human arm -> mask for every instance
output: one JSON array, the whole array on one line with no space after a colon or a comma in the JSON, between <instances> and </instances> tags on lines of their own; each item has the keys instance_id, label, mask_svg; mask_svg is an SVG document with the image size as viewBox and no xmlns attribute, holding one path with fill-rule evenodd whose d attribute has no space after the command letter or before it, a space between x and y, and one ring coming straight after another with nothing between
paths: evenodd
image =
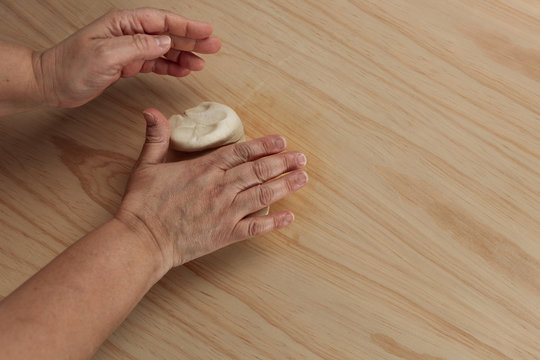
<instances>
[{"instance_id":1,"label":"human arm","mask_svg":"<svg viewBox=\"0 0 540 360\"><path fill-rule=\"evenodd\" d=\"M218 38L210 37L213 28L210 24L188 20L178 15L162 10L150 8L115 11L107 14L81 29L58 44L44 51L34 51L21 45L0 41L0 116L46 106L61 107L77 107L95 98L121 77L130 77L140 73L154 72L158 74L179 77L187 76L191 71L203 70L204 60L193 53L213 54L220 50L221 44Z\"/></svg>"},{"instance_id":2,"label":"human arm","mask_svg":"<svg viewBox=\"0 0 540 360\"><path fill-rule=\"evenodd\" d=\"M42 91L39 86L35 75L39 60L37 54L30 49L21 45L0 40L0 116L7 115L43 106Z\"/></svg>"},{"instance_id":3,"label":"human arm","mask_svg":"<svg viewBox=\"0 0 540 360\"><path fill-rule=\"evenodd\" d=\"M171 268L235 242L286 226L292 222L293 215L289 210L262 217L244 217L302 187L308 179L302 170L304 157L296 152L281 153L285 148L284 138L275 135L222 148L200 158L174 163L164 163L170 131L167 120L157 110L148 110L146 142L130 179L118 213L113 219L84 237L70 247L0 303L0 358L19 359L88 358L123 320L153 284Z\"/></svg>"},{"instance_id":4,"label":"human arm","mask_svg":"<svg viewBox=\"0 0 540 360\"><path fill-rule=\"evenodd\" d=\"M15 291L0 302L0 359L89 359L104 340L121 322L150 288L165 272L154 244L135 234L118 220L113 219L82 238L66 250Z\"/></svg>"}]
</instances>

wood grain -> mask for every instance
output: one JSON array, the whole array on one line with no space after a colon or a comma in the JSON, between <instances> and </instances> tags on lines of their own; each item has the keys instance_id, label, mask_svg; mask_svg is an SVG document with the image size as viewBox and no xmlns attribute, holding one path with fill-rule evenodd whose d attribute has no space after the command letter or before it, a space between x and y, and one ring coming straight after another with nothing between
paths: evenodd
<instances>
[{"instance_id":1,"label":"wood grain","mask_svg":"<svg viewBox=\"0 0 540 360\"><path fill-rule=\"evenodd\" d=\"M267 0L174 2L160 0L151 4L211 23L224 45L220 54L207 58L207 69L182 80L145 75L119 82L98 99L78 109L41 111L4 118L0 123L0 229L0 296L5 296L81 235L110 218L119 203L123 188L143 138L144 124L140 112L146 107L157 107L168 116L207 100L222 102L238 110L250 139L275 132L287 136L289 147L307 153L310 186L272 206L274 210L293 209L298 219L289 229L232 246L171 271L149 293L94 357L101 359L540 359L540 5L530 0L408 0L337 0L332 2ZM142 1L4 1L0 2L0 37L20 42L37 49L48 47L110 9L149 5Z\"/></svg>"}]
</instances>

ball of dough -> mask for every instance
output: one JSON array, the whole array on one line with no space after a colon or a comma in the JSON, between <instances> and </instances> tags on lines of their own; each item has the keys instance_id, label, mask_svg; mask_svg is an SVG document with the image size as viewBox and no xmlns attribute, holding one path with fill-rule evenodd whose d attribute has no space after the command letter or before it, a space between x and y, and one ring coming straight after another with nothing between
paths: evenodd
<instances>
[{"instance_id":1,"label":"ball of dough","mask_svg":"<svg viewBox=\"0 0 540 360\"><path fill-rule=\"evenodd\" d=\"M203 102L196 107L186 110L184 114L180 115L174 115L169 118L169 122L171 127L171 148L175 150L186 152L195 152L214 148L244 140L244 133L242 123L235 111L229 107L225 105L213 102Z\"/></svg>"},{"instance_id":2,"label":"ball of dough","mask_svg":"<svg viewBox=\"0 0 540 360\"><path fill-rule=\"evenodd\" d=\"M196 107L186 110L183 115L174 115L169 118L171 130L170 147L175 150L186 152L196 152L211 149L245 140L244 132L241 120L233 109L225 105L213 102L203 102ZM261 216L268 215L269 211L269 206L247 216Z\"/></svg>"}]
</instances>

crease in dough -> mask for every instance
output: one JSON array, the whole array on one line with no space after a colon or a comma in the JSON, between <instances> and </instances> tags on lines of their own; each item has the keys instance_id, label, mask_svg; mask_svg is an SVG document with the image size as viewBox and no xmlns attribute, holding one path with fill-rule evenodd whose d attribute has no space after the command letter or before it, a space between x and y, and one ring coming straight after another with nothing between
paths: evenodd
<instances>
[{"instance_id":1,"label":"crease in dough","mask_svg":"<svg viewBox=\"0 0 540 360\"><path fill-rule=\"evenodd\" d=\"M168 119L171 129L170 147L174 150L193 153L216 148L246 140L242 123L235 111L231 108L225 105L213 102L204 102L195 107L187 110L183 114L173 115ZM263 216L269 213L269 206L247 216Z\"/></svg>"}]
</instances>

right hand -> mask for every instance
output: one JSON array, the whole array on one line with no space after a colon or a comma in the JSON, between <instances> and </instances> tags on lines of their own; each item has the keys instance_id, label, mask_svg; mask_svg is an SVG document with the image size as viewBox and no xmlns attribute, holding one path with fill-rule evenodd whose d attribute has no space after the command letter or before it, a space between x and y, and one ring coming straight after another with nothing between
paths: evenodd
<instances>
[{"instance_id":1,"label":"right hand","mask_svg":"<svg viewBox=\"0 0 540 360\"><path fill-rule=\"evenodd\" d=\"M35 54L34 70L42 93L42 103L60 107L73 107L81 105L95 98L121 77L132 77L139 73L153 72L162 75L181 77L188 75L192 71L203 70L204 60L193 53L213 54L220 50L221 44L219 39L210 36L213 28L210 24L186 19L176 14L164 10L151 8L140 8L132 10L113 11L84 27L55 46L43 52Z\"/></svg>"},{"instance_id":2,"label":"right hand","mask_svg":"<svg viewBox=\"0 0 540 360\"><path fill-rule=\"evenodd\" d=\"M245 217L298 190L307 183L307 174L301 169L305 164L305 156L298 152L284 152L287 144L282 136L272 135L250 141L222 147L209 154L195 159L169 163L164 163L169 144L170 129L167 119L157 110L149 109L144 112L147 123L146 142L129 180L125 194L116 218L125 223L138 234L155 243L161 253L165 269L169 269L233 243L288 226L294 219L292 211L282 211L259 217Z\"/></svg>"}]
</instances>

